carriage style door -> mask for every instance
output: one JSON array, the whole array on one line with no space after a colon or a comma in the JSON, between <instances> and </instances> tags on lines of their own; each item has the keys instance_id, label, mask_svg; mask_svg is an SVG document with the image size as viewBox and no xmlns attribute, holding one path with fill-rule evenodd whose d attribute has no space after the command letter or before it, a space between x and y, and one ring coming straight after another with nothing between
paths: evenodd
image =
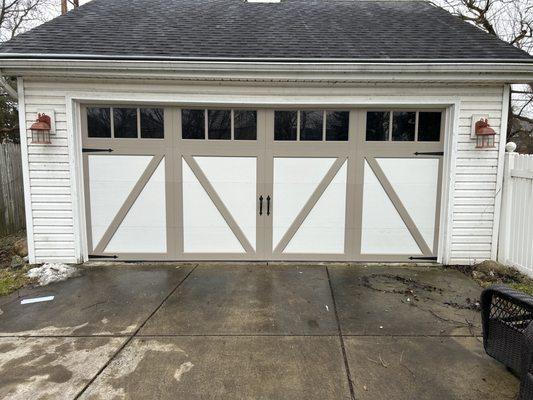
<instances>
[{"instance_id":1,"label":"carriage style door","mask_svg":"<svg viewBox=\"0 0 533 400\"><path fill-rule=\"evenodd\" d=\"M435 259L437 248L443 133L441 111L370 111L339 109L284 109L274 110L134 107L133 106L83 106L83 148L88 252L92 257L131 260L203 260L402 261Z\"/></svg>"},{"instance_id":2,"label":"carriage style door","mask_svg":"<svg viewBox=\"0 0 533 400\"><path fill-rule=\"evenodd\" d=\"M348 249L353 237L353 223L348 216L347 198L349 189L349 176L353 180L348 165L356 144L350 141L350 121L350 112L346 110L278 110L270 112L268 130L266 168L268 187L268 194L271 198L271 214L268 222L267 247L272 259L315 260L347 260Z\"/></svg>"}]
</instances>

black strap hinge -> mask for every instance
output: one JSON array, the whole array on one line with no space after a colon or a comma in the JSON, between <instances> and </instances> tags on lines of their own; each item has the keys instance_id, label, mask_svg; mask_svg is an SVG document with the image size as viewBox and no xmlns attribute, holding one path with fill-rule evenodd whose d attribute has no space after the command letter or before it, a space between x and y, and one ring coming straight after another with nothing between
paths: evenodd
<instances>
[{"instance_id":1,"label":"black strap hinge","mask_svg":"<svg viewBox=\"0 0 533 400\"><path fill-rule=\"evenodd\" d=\"M119 257L116 255L89 255L88 258L91 259L116 259Z\"/></svg>"},{"instance_id":2,"label":"black strap hinge","mask_svg":"<svg viewBox=\"0 0 533 400\"><path fill-rule=\"evenodd\" d=\"M428 155L439 156L443 156L444 154L444 152L415 152L414 155Z\"/></svg>"},{"instance_id":3,"label":"black strap hinge","mask_svg":"<svg viewBox=\"0 0 533 400\"><path fill-rule=\"evenodd\" d=\"M113 149L104 149L86 148L82 148L82 153L102 152L113 152Z\"/></svg>"}]
</instances>

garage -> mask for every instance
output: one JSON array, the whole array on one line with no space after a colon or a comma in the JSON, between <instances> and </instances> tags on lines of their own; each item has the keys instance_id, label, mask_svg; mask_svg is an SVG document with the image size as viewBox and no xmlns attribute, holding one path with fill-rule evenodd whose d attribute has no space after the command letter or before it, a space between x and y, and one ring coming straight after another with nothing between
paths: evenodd
<instances>
[{"instance_id":1,"label":"garage","mask_svg":"<svg viewBox=\"0 0 533 400\"><path fill-rule=\"evenodd\" d=\"M85 104L81 106L81 117L84 193L87 243L90 257L129 260L267 260L324 261L431 261L438 257L439 230L446 109L422 107L339 108L312 106L286 108L162 105L125 103L121 104Z\"/></svg>"}]
</instances>

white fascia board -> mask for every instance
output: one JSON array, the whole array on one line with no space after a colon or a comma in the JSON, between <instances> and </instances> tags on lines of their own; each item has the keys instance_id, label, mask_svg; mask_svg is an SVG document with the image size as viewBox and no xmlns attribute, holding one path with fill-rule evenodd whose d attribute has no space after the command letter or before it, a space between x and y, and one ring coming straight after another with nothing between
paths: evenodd
<instances>
[{"instance_id":1,"label":"white fascia board","mask_svg":"<svg viewBox=\"0 0 533 400\"><path fill-rule=\"evenodd\" d=\"M112 78L178 79L187 80L197 80L282 81L289 80L301 82L333 81L338 82L457 82L480 83L523 83L533 80L533 62L503 62L499 59L492 62L430 62L298 62L234 61L196 61L108 60L44 59L0 58L0 67L4 75Z\"/></svg>"}]
</instances>

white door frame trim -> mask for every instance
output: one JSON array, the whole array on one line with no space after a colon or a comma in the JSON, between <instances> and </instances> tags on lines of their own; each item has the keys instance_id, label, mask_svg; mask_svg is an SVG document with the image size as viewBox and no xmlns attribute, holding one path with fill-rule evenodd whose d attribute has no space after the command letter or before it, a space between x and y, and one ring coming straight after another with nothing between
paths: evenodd
<instances>
[{"instance_id":1,"label":"white door frame trim","mask_svg":"<svg viewBox=\"0 0 533 400\"><path fill-rule=\"evenodd\" d=\"M431 106L446 108L446 119L444 144L442 202L443 211L441 215L438 254L438 262L445 264L449 262L451 254L447 254L451 246L452 232L454 184L459 126L460 98L455 96L406 96L392 100L385 96L374 96L361 99L361 96L330 96L326 99L320 96L303 95L299 96L263 95L252 96L248 95L188 94L168 94L154 93L136 94L134 99L131 94L108 91L89 92L85 91L66 92L66 104L69 162L74 222L75 252L76 262L88 262L88 250L86 233L85 206L81 136L81 103L110 103L155 104L171 106L198 105L209 107L214 106L218 107L253 106L260 108L287 107L338 107L349 108Z\"/></svg>"}]
</instances>

